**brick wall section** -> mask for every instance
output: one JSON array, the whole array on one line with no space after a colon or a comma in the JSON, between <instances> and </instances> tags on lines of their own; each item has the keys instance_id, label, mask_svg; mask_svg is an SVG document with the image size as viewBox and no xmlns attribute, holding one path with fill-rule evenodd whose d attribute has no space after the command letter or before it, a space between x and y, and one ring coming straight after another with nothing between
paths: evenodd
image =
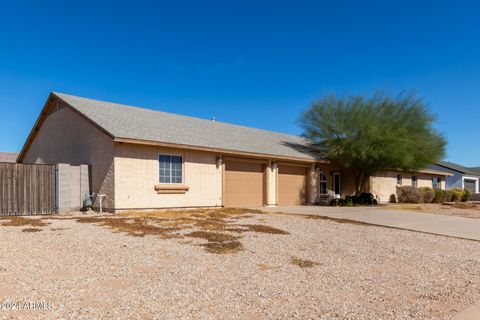
<instances>
[{"instance_id":1,"label":"brick wall section","mask_svg":"<svg viewBox=\"0 0 480 320\"><path fill-rule=\"evenodd\" d=\"M92 192L106 194L104 205L107 210L111 210L115 207L114 172L114 160L115 144L111 138L99 129L70 108L66 107L51 114L47 117L36 136L26 154L23 161L25 163L53 164L64 163L75 165L90 165L92 170L91 174L92 180ZM98 206L97 200L94 206Z\"/></svg>"},{"instance_id":2,"label":"brick wall section","mask_svg":"<svg viewBox=\"0 0 480 320\"><path fill-rule=\"evenodd\" d=\"M115 202L117 210L163 208L178 207L222 206L222 170L220 165L217 169L216 159L218 155L213 153L139 145L123 143L116 146L115 163ZM154 187L159 184L159 164L158 160L159 154L183 155L184 164L184 184L190 188L183 194L158 194Z\"/></svg>"}]
</instances>

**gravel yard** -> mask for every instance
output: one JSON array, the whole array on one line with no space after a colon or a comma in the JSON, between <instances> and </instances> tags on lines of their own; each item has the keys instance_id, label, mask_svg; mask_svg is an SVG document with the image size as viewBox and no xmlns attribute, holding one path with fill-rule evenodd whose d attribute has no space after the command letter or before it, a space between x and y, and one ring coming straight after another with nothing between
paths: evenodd
<instances>
[{"instance_id":1,"label":"gravel yard","mask_svg":"<svg viewBox=\"0 0 480 320\"><path fill-rule=\"evenodd\" d=\"M118 216L81 215L28 218L0 219L0 300L3 304L0 318L34 317L55 318L122 318L126 319L229 318L250 319L273 318L358 319L446 319L480 299L480 242L471 241L393 229L349 223L341 223L303 215L269 214L239 210L223 211L198 210L189 212L146 213L129 213ZM52 303L44 310L6 310L5 301L26 301Z\"/></svg>"},{"instance_id":2,"label":"gravel yard","mask_svg":"<svg viewBox=\"0 0 480 320\"><path fill-rule=\"evenodd\" d=\"M404 203L400 204L390 204L383 206L383 209L421 212L437 214L463 217L467 218L480 219L480 204L474 203L451 203L447 205L441 204L426 203L420 204L408 204Z\"/></svg>"}]
</instances>

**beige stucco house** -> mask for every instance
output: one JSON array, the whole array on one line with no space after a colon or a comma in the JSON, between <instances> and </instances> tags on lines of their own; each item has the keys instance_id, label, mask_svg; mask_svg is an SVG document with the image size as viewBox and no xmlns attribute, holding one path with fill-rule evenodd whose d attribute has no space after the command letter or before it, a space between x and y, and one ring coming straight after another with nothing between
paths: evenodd
<instances>
[{"instance_id":1,"label":"beige stucco house","mask_svg":"<svg viewBox=\"0 0 480 320\"><path fill-rule=\"evenodd\" d=\"M64 163L75 165L87 164L91 168L91 192L105 195L104 207L111 211L181 207L209 207L232 206L245 207L314 204L338 194L345 196L354 193L353 178L338 166L321 160L317 156L306 151L304 140L300 137L218 122L84 98L58 93L51 93L18 157L18 162L51 164ZM444 189L444 173L430 170L417 173L386 173L370 179L369 188L384 201L388 201L399 183L397 175L401 174L400 184L406 184L413 179L418 186L437 186Z\"/></svg>"}]
</instances>

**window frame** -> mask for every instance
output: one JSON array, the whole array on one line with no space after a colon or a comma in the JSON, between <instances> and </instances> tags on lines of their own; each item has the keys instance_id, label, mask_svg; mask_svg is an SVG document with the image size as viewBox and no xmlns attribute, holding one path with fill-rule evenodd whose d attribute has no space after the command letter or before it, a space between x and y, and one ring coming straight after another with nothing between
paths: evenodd
<instances>
[{"instance_id":1,"label":"window frame","mask_svg":"<svg viewBox=\"0 0 480 320\"><path fill-rule=\"evenodd\" d=\"M320 196L327 196L328 194L328 179L326 174L322 172L320 172L319 179L319 192ZM325 188L324 192L322 192L322 184L324 184ZM324 178L326 179L322 179L322 175Z\"/></svg>"},{"instance_id":2,"label":"window frame","mask_svg":"<svg viewBox=\"0 0 480 320\"><path fill-rule=\"evenodd\" d=\"M441 178L439 177L433 177L432 180L432 188L434 189L441 190Z\"/></svg>"},{"instance_id":3,"label":"window frame","mask_svg":"<svg viewBox=\"0 0 480 320\"><path fill-rule=\"evenodd\" d=\"M412 175L411 180L411 185L412 187L417 188L418 186L418 177L416 175Z\"/></svg>"},{"instance_id":4,"label":"window frame","mask_svg":"<svg viewBox=\"0 0 480 320\"><path fill-rule=\"evenodd\" d=\"M158 162L157 160L158 166L158 178L159 184L165 185L180 184L184 184L185 171L184 162L184 156L183 154L163 153L159 153L158 156ZM180 157L181 159L181 182L172 182L172 175L173 170L172 169L172 162L170 162L170 180L171 182L161 182L161 177L160 173L161 167L161 162L160 158L161 156Z\"/></svg>"},{"instance_id":5,"label":"window frame","mask_svg":"<svg viewBox=\"0 0 480 320\"><path fill-rule=\"evenodd\" d=\"M403 182L403 178L401 174L397 174L397 185L402 186Z\"/></svg>"}]
</instances>

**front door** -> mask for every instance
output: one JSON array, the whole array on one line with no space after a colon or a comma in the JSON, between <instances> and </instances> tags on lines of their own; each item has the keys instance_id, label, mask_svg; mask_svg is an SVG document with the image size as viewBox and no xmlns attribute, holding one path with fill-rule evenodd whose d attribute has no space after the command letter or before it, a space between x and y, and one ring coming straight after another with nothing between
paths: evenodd
<instances>
[{"instance_id":1,"label":"front door","mask_svg":"<svg viewBox=\"0 0 480 320\"><path fill-rule=\"evenodd\" d=\"M340 172L334 172L333 175L333 187L334 195L341 195L341 177Z\"/></svg>"}]
</instances>

